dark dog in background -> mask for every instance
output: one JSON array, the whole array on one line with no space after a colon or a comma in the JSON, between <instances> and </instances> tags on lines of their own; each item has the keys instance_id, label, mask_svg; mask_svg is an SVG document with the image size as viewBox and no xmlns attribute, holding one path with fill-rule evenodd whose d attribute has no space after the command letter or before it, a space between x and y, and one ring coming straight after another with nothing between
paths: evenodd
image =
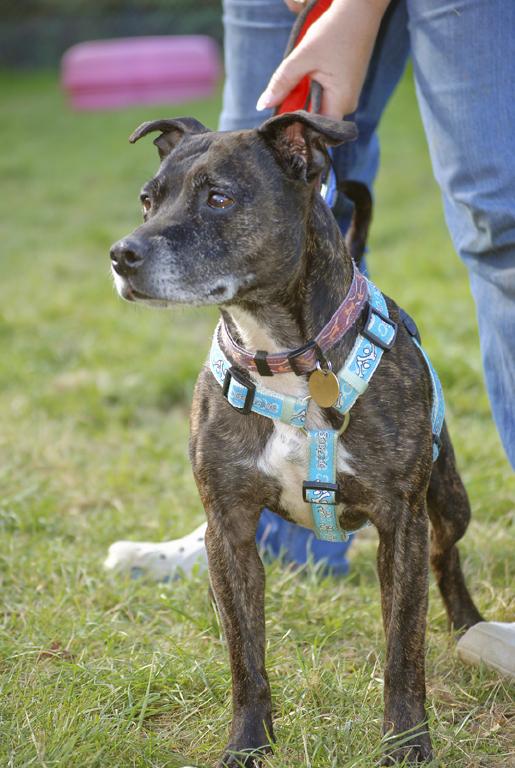
<instances>
[{"instance_id":1,"label":"dark dog in background","mask_svg":"<svg viewBox=\"0 0 515 768\"><path fill-rule=\"evenodd\" d=\"M146 122L131 137L132 142L155 130L162 166L140 194L146 222L111 248L111 260L117 288L123 298L153 306L218 304L232 336L248 348L275 351L300 347L317 334L346 296L353 277L352 260L334 218L316 190L326 159L326 147L355 138L354 125L300 112L273 117L256 130L221 133L209 131L192 118ZM428 517L431 523L430 560L453 628L468 628L481 619L464 582L456 543L466 530L470 515L468 499L457 470L448 431L443 428L439 458L433 464L430 416L432 393L428 369L400 318L398 305L387 298L388 313L398 324L397 342L382 361L366 392L352 408L349 426L339 439L337 454L338 516L341 527L352 531L368 519L379 532L378 568L387 651L384 678L384 729L394 734L411 733L397 745L393 739L387 762L406 757L415 762L432 758L426 719L424 653L427 604L429 546ZM233 719L229 744L219 766L259 765L259 753L270 749L273 738L270 690L265 665L264 570L255 545L256 523L264 506L291 520L311 527L310 508L302 499L302 484L307 472L306 437L300 430L253 413L239 414L228 402L207 366L198 377L192 406L190 455L196 480L208 520L206 539L210 579L228 643L233 683ZM254 383L284 394L307 397L307 378L290 373L265 379L253 373ZM328 356L334 370L340 369L365 321L362 317L331 350ZM342 417L334 410L309 403L308 420L314 428L340 428Z\"/></svg>"}]
</instances>

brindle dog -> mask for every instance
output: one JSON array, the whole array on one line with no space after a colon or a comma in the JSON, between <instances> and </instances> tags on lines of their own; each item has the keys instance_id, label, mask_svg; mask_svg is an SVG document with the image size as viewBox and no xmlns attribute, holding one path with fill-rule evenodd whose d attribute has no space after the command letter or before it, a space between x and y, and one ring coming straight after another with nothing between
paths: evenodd
<instances>
[{"instance_id":1,"label":"brindle dog","mask_svg":"<svg viewBox=\"0 0 515 768\"><path fill-rule=\"evenodd\" d=\"M132 143L151 132L161 132L155 141L162 161L158 173L141 193L145 222L110 250L114 277L121 297L153 306L218 304L234 338L249 349L275 351L298 348L317 335L347 294L353 274L352 261L334 217L318 193L318 182L327 158L326 148L355 138L355 125L301 112L270 118L259 129L224 133L210 131L191 118L147 122L131 136ZM407 756L415 763L432 757L426 718L424 656L428 584L428 517L431 523L430 560L453 628L468 628L481 619L464 582L456 542L464 534L471 515L467 495L457 470L448 432L444 425L438 461L432 462L431 412L432 390L426 365L400 318L398 306L387 297L388 313L399 325L396 344L383 358L368 389L352 408L349 426L338 441L337 478L341 502L337 509L342 529L355 529L368 519L379 532L378 566L387 650L384 677L384 729L396 735L410 730L410 738L392 746L386 762ZM210 370L204 366L197 381L192 408L190 453L194 474L208 520L206 539L210 579L228 643L232 675L233 716L230 740L219 766L258 766L260 752L269 750L274 739L270 690L265 666L264 569L256 548L255 533L260 511L266 506L286 518L310 526L310 506L302 501L302 481L307 478L307 444L302 431L256 414L241 415L228 403ZM302 397L308 394L306 377L290 374L253 378L259 386ZM364 315L327 355L335 372L342 366L364 321ZM339 428L342 419L334 409L322 409L310 402L307 426Z\"/></svg>"}]
</instances>

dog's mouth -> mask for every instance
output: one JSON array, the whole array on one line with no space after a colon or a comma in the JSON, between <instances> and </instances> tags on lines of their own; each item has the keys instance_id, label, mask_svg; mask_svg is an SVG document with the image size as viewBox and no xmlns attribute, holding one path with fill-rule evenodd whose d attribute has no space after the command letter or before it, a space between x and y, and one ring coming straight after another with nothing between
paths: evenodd
<instances>
[{"instance_id":1,"label":"dog's mouth","mask_svg":"<svg viewBox=\"0 0 515 768\"><path fill-rule=\"evenodd\" d=\"M152 296L136 289L132 286L127 278L122 278L114 272L115 284L119 294L124 300L132 302L141 301L158 301Z\"/></svg>"},{"instance_id":2,"label":"dog's mouth","mask_svg":"<svg viewBox=\"0 0 515 768\"><path fill-rule=\"evenodd\" d=\"M132 302L140 302L153 307L162 308L166 308L175 303L164 299L154 297L133 288L128 284L127 284L126 288L121 290L121 296L126 300Z\"/></svg>"},{"instance_id":3,"label":"dog's mouth","mask_svg":"<svg viewBox=\"0 0 515 768\"><path fill-rule=\"evenodd\" d=\"M156 300L156 298L135 289L127 285L126 293L127 295L123 297L127 299L131 301L140 300Z\"/></svg>"},{"instance_id":4,"label":"dog's mouth","mask_svg":"<svg viewBox=\"0 0 515 768\"><path fill-rule=\"evenodd\" d=\"M227 276L216 279L209 285L198 291L194 291L183 288L179 289L175 288L172 296L164 297L149 294L135 288L128 277L122 277L113 270L113 275L117 291L124 300L131 302L141 302L154 307L166 307L181 304L188 304L194 306L199 306L207 304L220 304L232 300L241 290L251 285L255 277L254 273L249 273L243 278L238 279L231 276Z\"/></svg>"}]
</instances>

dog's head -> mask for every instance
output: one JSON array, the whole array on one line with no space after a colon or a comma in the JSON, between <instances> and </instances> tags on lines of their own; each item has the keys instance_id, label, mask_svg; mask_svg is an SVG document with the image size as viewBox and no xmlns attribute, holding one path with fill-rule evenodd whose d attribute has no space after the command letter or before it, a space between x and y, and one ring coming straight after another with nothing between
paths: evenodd
<instances>
[{"instance_id":1,"label":"dog's head","mask_svg":"<svg viewBox=\"0 0 515 768\"><path fill-rule=\"evenodd\" d=\"M307 220L317 182L327 163L327 148L355 138L356 130L353 123L335 121L303 111L272 117L255 130L232 132L211 132L193 118L151 121L143 124L129 137L132 144L152 131L160 134L155 140L161 161L158 172L142 189L140 197L145 223L111 247L112 269L118 291L123 298L160 306L179 303L196 304L227 304L256 289L276 289L292 280L302 251Z\"/></svg>"}]
</instances>

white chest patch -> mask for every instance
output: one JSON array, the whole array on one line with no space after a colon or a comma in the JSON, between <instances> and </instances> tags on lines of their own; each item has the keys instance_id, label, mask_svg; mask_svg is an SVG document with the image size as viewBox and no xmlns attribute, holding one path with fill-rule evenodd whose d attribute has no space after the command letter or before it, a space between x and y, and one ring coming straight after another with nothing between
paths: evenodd
<instances>
[{"instance_id":1,"label":"white chest patch","mask_svg":"<svg viewBox=\"0 0 515 768\"><path fill-rule=\"evenodd\" d=\"M308 528L313 528L310 504L303 501L302 494L302 487L303 481L308 479L308 444L306 435L299 429L280 422L274 422L274 428L265 448L259 457L257 464L260 471L280 482L281 488L280 505L291 517L294 521ZM337 451L337 473L355 474L350 464L350 455L340 441ZM337 513L343 508L338 504Z\"/></svg>"}]
</instances>

